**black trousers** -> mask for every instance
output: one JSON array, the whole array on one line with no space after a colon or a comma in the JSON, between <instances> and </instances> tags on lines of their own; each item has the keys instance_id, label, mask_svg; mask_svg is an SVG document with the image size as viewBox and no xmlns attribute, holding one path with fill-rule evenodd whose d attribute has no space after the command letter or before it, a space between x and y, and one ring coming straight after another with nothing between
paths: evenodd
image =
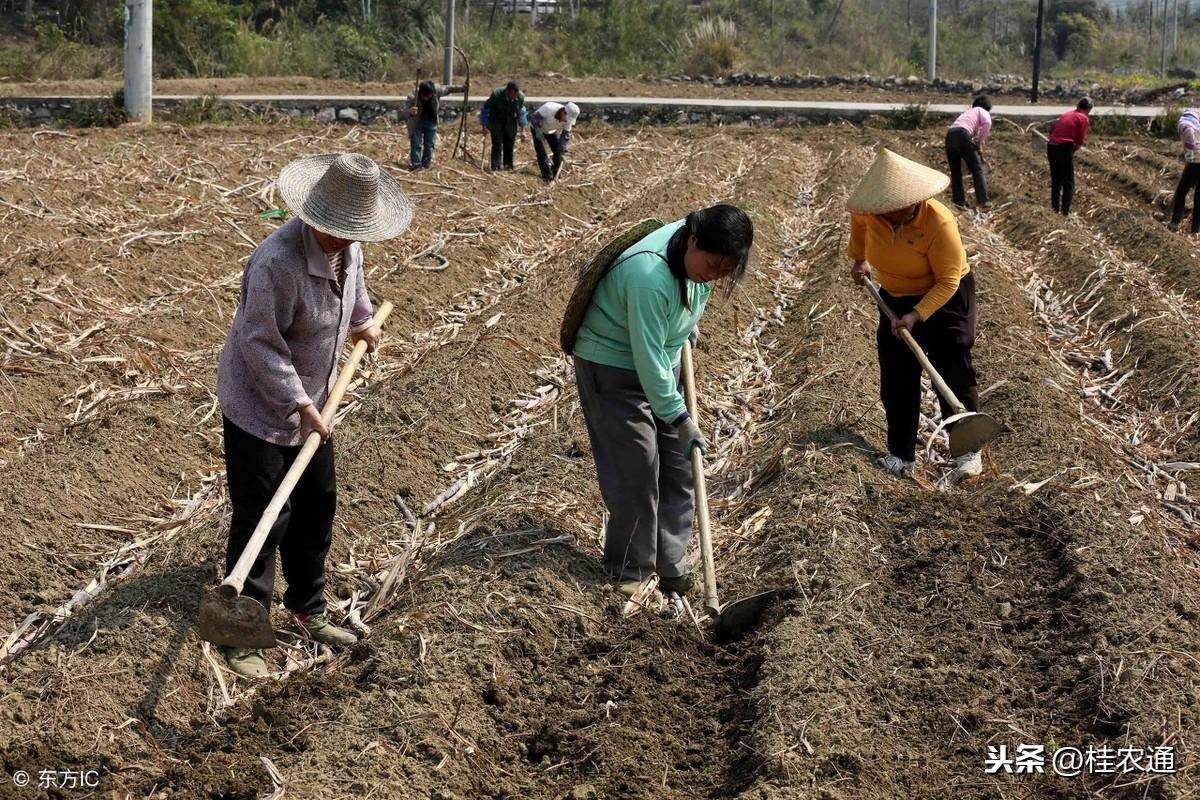
<instances>
[{"instance_id":1,"label":"black trousers","mask_svg":"<svg viewBox=\"0 0 1200 800\"><path fill-rule=\"evenodd\" d=\"M1055 143L1047 145L1047 152L1051 181L1051 205L1053 210L1065 216L1069 214L1075 186L1073 159L1075 148L1072 143Z\"/></svg>"},{"instance_id":2,"label":"black trousers","mask_svg":"<svg viewBox=\"0 0 1200 800\"><path fill-rule=\"evenodd\" d=\"M987 186L978 147L972 140L968 131L962 128L951 128L946 135L945 148L950 170L952 199L957 206L966 206L963 176L963 161L971 173L977 203L982 206L988 203Z\"/></svg>"},{"instance_id":3,"label":"black trousers","mask_svg":"<svg viewBox=\"0 0 1200 800\"><path fill-rule=\"evenodd\" d=\"M325 561L332 540L332 528L336 507L336 484L333 441L319 447L273 527L245 582L243 593L270 608L274 586L276 551L278 550L287 587L283 604L293 612L311 614L324 613ZM228 488L233 510L226 560L226 575L232 570L277 488L301 449L273 444L245 432L226 418L224 422L224 441Z\"/></svg>"},{"instance_id":4,"label":"black trousers","mask_svg":"<svg viewBox=\"0 0 1200 800\"><path fill-rule=\"evenodd\" d=\"M955 294L927 320L914 326L913 336L961 403L970 411L978 410L977 378L972 361L972 349L976 336L976 299L974 273L969 273L962 278ZM921 402L921 366L904 341L891 333L891 322L881 310L877 334L877 344L880 366L880 392L887 420L889 453L907 461L914 461ZM921 296L894 297L881 290L883 298L899 317L912 311ZM939 394L939 401L944 419L954 412Z\"/></svg>"},{"instance_id":5,"label":"black trousers","mask_svg":"<svg viewBox=\"0 0 1200 800\"><path fill-rule=\"evenodd\" d=\"M549 181L554 178L561 166L563 159L561 141L558 134L545 134L535 131L533 135L535 153L542 178ZM550 150L553 160L552 166L546 150Z\"/></svg>"},{"instance_id":6,"label":"black trousers","mask_svg":"<svg viewBox=\"0 0 1200 800\"><path fill-rule=\"evenodd\" d=\"M1186 163L1177 186L1174 196L1171 224L1174 229L1181 222L1185 209L1188 192L1193 192L1193 204L1191 224L1191 233L1200 233L1200 163Z\"/></svg>"},{"instance_id":7,"label":"black trousers","mask_svg":"<svg viewBox=\"0 0 1200 800\"><path fill-rule=\"evenodd\" d=\"M493 171L498 171L502 168L510 170L514 168L514 147L517 130L502 126L492 126L489 128L491 137L491 167Z\"/></svg>"}]
</instances>

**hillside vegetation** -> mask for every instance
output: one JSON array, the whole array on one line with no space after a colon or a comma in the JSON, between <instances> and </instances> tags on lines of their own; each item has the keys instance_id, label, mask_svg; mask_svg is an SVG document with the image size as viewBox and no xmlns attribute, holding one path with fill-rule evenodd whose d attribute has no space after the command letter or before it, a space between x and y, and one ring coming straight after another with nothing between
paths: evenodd
<instances>
[{"instance_id":1,"label":"hillside vegetation","mask_svg":"<svg viewBox=\"0 0 1200 800\"><path fill-rule=\"evenodd\" d=\"M684 0L558 0L531 19L529 0L478 0L458 8L459 41L476 68L491 73L540 70L599 76L717 75L739 70L790 73L924 74L928 4L915 0L710 0L697 5ZM296 75L357 80L410 80L415 69L434 71L440 63L445 4L440 0L155 0L156 71L159 77ZM0 0L0 79L28 81L104 77L120 72L122 25L121 0L38 0L31 20L24 19L24 0ZM1117 9L1089 0L1063 0L1048 4L1044 69L1049 77L1113 77L1119 82L1141 82L1159 70L1163 9L1152 20L1149 1ZM1029 73L1036 4L1030 0L950 0L942 3L939 31L939 70L943 77L973 78L996 73ZM1200 58L1200 10L1181 0L1176 47L1172 5L1168 10L1167 66L1193 69Z\"/></svg>"}]
</instances>

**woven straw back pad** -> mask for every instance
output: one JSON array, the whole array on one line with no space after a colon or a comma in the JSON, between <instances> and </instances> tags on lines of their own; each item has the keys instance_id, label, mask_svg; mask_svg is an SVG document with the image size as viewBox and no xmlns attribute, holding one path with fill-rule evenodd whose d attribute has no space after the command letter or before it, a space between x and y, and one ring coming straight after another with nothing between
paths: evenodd
<instances>
[{"instance_id":1,"label":"woven straw back pad","mask_svg":"<svg viewBox=\"0 0 1200 800\"><path fill-rule=\"evenodd\" d=\"M560 344L567 355L573 354L574 343L597 286L613 266L615 261L621 254L664 225L660 220L650 218L640 221L610 241L595 255L580 266L577 283L568 302L560 330Z\"/></svg>"}]
</instances>

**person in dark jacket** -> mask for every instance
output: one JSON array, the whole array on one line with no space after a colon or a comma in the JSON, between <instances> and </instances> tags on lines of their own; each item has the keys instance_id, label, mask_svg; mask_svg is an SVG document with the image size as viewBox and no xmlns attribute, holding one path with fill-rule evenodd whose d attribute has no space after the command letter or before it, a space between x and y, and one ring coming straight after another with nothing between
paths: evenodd
<instances>
[{"instance_id":1,"label":"person in dark jacket","mask_svg":"<svg viewBox=\"0 0 1200 800\"><path fill-rule=\"evenodd\" d=\"M1075 151L1084 146L1090 122L1089 113L1093 106L1091 99L1085 96L1078 103L1076 109L1066 112L1053 124L1048 138L1047 153L1051 179L1051 205L1053 210L1065 216L1069 214L1075 186L1073 160Z\"/></svg>"},{"instance_id":2,"label":"person in dark jacket","mask_svg":"<svg viewBox=\"0 0 1200 800\"><path fill-rule=\"evenodd\" d=\"M491 155L491 166L493 171L513 169L514 147L517 138L524 140L527 121L527 113L524 96L515 81L509 81L505 86L496 88L485 103L481 112L481 123L490 134L492 146Z\"/></svg>"},{"instance_id":3,"label":"person in dark jacket","mask_svg":"<svg viewBox=\"0 0 1200 800\"><path fill-rule=\"evenodd\" d=\"M410 166L413 170L430 168L436 143L438 123L439 103L439 94L432 81L425 80L420 83L416 92L408 97L408 128L410 140Z\"/></svg>"}]
</instances>

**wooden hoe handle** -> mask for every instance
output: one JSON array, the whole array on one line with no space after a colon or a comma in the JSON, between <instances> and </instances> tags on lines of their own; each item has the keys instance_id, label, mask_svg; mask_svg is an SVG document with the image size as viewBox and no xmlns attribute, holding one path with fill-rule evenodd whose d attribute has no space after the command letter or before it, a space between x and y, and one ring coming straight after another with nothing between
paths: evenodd
<instances>
[{"instance_id":1,"label":"wooden hoe handle","mask_svg":"<svg viewBox=\"0 0 1200 800\"><path fill-rule=\"evenodd\" d=\"M703 565L705 607L714 618L720 613L720 607L718 597L707 494L703 455L699 448L695 448L691 453L697 522ZM690 341L685 341L682 350L682 366L686 404L689 416L698 424L697 401L692 350Z\"/></svg>"}]
</instances>

